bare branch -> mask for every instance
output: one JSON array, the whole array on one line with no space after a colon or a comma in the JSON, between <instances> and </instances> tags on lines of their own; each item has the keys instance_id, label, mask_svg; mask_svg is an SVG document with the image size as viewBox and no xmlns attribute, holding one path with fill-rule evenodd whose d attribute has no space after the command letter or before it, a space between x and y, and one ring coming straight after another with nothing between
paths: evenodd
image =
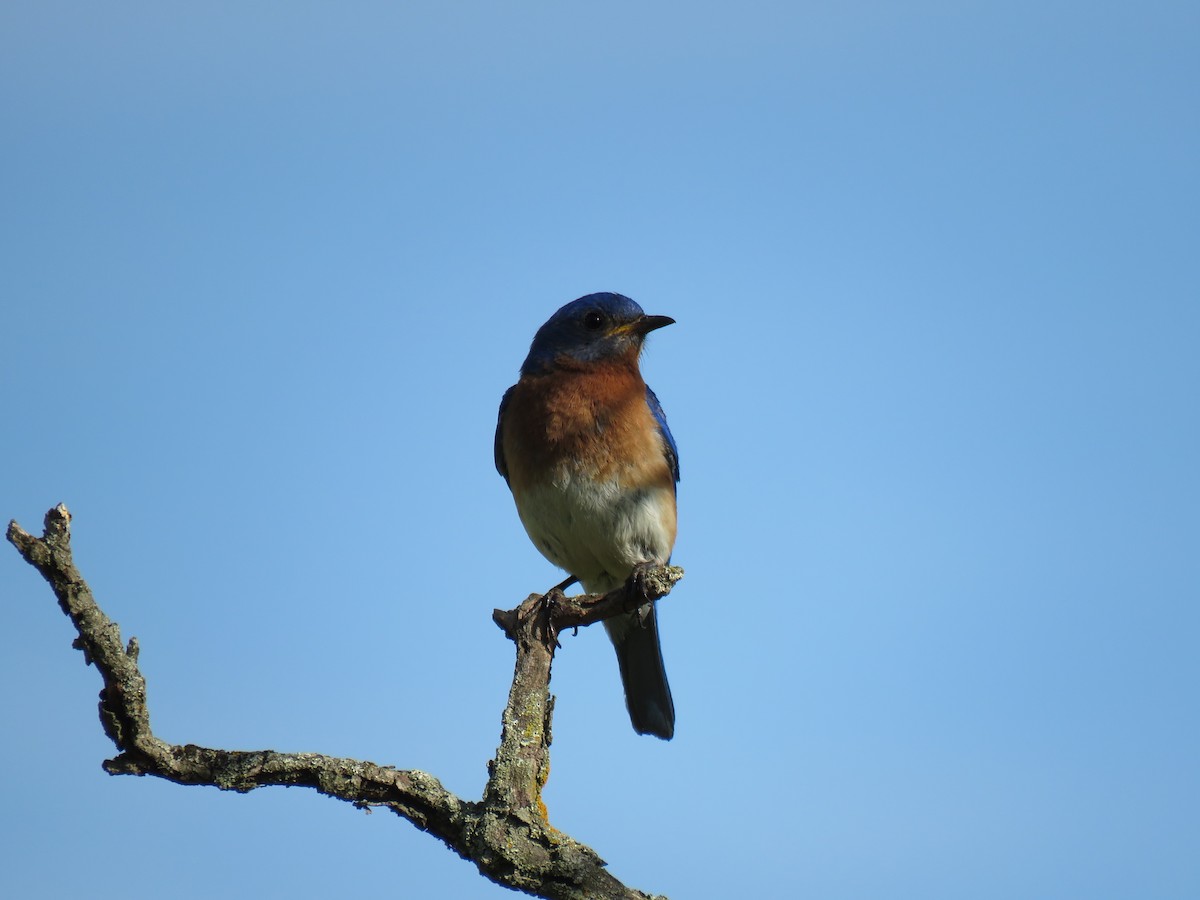
<instances>
[{"instance_id":1,"label":"bare branch","mask_svg":"<svg viewBox=\"0 0 1200 900\"><path fill-rule=\"evenodd\" d=\"M103 766L111 774L151 775L181 784L206 785L242 793L270 785L305 786L363 808L385 807L440 839L492 881L536 896L574 900L589 898L653 899L613 878L596 852L550 826L541 794L548 775L553 700L548 687L558 632L565 628L587 625L664 597L684 573L676 567L647 567L636 572L626 585L605 595L566 597L558 590L531 596L515 610L494 612L493 618L517 646L517 658L499 748L489 767L489 779L481 802L459 799L428 773L315 754L223 750L167 743L152 734L145 679L139 668L136 638L123 645L119 627L101 610L73 561L70 544L70 512L61 504L47 512L43 537L33 537L12 520L6 537L46 579L79 634L74 644L103 677L99 708L102 727L120 752Z\"/></svg>"}]
</instances>

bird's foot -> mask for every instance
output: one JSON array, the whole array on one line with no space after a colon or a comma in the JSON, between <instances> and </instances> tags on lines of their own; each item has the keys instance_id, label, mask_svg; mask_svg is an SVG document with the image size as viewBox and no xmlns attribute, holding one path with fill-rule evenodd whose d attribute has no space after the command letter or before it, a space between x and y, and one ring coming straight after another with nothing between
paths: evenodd
<instances>
[{"instance_id":1,"label":"bird's foot","mask_svg":"<svg viewBox=\"0 0 1200 900\"><path fill-rule=\"evenodd\" d=\"M564 592L567 588L576 583L578 583L578 578L572 575L567 578L550 590L555 591Z\"/></svg>"},{"instance_id":2,"label":"bird's foot","mask_svg":"<svg viewBox=\"0 0 1200 900\"><path fill-rule=\"evenodd\" d=\"M556 585L542 595L541 602L545 611L545 621L548 626L550 635L556 649L561 649L561 644L558 639L558 630L554 624L555 611L560 602L564 599L562 585Z\"/></svg>"},{"instance_id":3,"label":"bird's foot","mask_svg":"<svg viewBox=\"0 0 1200 900\"><path fill-rule=\"evenodd\" d=\"M546 608L548 621L553 621L553 614L556 606L564 597L564 590L579 581L574 575L568 577L547 591L542 597L542 601ZM558 638L558 632L555 628L553 634L556 648L561 648ZM578 626L573 632L578 634Z\"/></svg>"},{"instance_id":4,"label":"bird's foot","mask_svg":"<svg viewBox=\"0 0 1200 900\"><path fill-rule=\"evenodd\" d=\"M644 624L649 615L652 608L651 602L659 596L659 592L655 591L650 582L650 573L656 570L660 564L655 562L643 562L635 565L626 584L627 599L626 604L626 612L636 613L640 623Z\"/></svg>"}]
</instances>

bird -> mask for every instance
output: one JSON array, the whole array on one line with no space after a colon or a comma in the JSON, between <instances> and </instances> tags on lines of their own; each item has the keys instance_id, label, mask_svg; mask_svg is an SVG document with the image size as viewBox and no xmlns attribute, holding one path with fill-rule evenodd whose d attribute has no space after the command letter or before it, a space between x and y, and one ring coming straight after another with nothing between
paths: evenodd
<instances>
[{"instance_id":1,"label":"bird","mask_svg":"<svg viewBox=\"0 0 1200 900\"><path fill-rule=\"evenodd\" d=\"M646 314L638 303L616 292L591 293L564 305L536 331L516 384L505 391L499 409L494 448L496 469L507 482L526 533L542 555L571 576L560 587L577 580L588 593L605 593L622 585L639 566L669 562L677 532L676 490L679 479L679 453L660 402L641 376L639 360L647 334L676 322L668 316ZM603 621L616 653L628 712L635 732L670 740L674 733L674 705L662 658L656 609L653 603Z\"/></svg>"}]
</instances>

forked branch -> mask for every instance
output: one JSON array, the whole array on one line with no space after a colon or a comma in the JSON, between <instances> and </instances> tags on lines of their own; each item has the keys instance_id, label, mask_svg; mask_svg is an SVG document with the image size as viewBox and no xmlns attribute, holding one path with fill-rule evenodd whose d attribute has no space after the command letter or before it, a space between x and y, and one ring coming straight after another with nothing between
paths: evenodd
<instances>
[{"instance_id":1,"label":"forked branch","mask_svg":"<svg viewBox=\"0 0 1200 900\"><path fill-rule=\"evenodd\" d=\"M491 880L532 895L549 898L651 898L615 880L595 851L551 827L541 795L548 771L553 701L548 688L557 635L565 628L587 625L665 596L684 573L675 566L643 568L624 586L605 595L566 597L559 592L531 596L515 610L494 612L493 618L517 646L516 666L496 756L488 765L489 777L482 800L470 802L454 795L427 773L318 754L223 750L167 743L151 730L145 678L139 670L136 638L123 645L119 627L102 611L73 561L70 543L70 512L61 504L46 513L43 537L30 535L13 520L6 535L25 560L44 576L79 634L74 644L101 673L100 720L119 753L103 765L110 774L151 775L181 784L206 785L242 793L270 785L305 786L363 808L385 807L441 840Z\"/></svg>"}]
</instances>

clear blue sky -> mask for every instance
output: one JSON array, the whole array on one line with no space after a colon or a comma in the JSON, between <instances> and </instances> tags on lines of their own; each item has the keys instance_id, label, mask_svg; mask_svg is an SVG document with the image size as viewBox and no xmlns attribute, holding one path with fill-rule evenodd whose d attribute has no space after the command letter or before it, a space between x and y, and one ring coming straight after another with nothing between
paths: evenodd
<instances>
[{"instance_id":1,"label":"clear blue sky","mask_svg":"<svg viewBox=\"0 0 1200 900\"><path fill-rule=\"evenodd\" d=\"M489 616L561 578L528 543L491 457L495 410L538 325L562 303L593 290L620 290L679 323L653 336L643 363L682 449L678 561L688 576L662 608L664 648L679 713L674 742L636 737L627 723L610 648L598 632L567 639L553 675L558 702L548 802L554 824L593 846L630 885L679 897L1174 899L1200 895L1200 403L1200 8L1194 2L448 3L9 3L0 6L0 344L4 373L0 516L34 528L57 501L74 510L76 556L103 605L141 643L156 731L171 742L331 753L431 771L464 797L480 796L511 672L512 652ZM408 823L291 789L236 795L102 774L96 672L86 669L47 587L5 544L0 555L7 709L0 751L0 896L165 897L510 896Z\"/></svg>"}]
</instances>

